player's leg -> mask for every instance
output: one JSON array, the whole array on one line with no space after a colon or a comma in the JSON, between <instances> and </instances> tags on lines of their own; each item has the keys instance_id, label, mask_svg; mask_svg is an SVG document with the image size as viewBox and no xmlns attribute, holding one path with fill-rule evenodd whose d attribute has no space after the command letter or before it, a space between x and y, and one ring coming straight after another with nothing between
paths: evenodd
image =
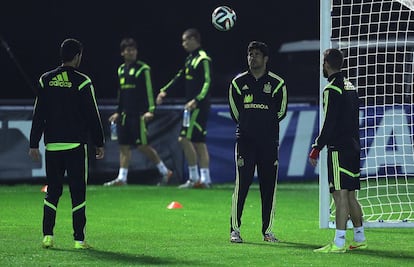
<instances>
[{"instance_id":1,"label":"player's leg","mask_svg":"<svg viewBox=\"0 0 414 267\"><path fill-rule=\"evenodd\" d=\"M235 149L236 176L235 183L234 191L232 197L232 203L230 223L230 233L231 231L230 241L238 243L243 241L241 239L237 239L237 237L240 237L240 233L241 219L246 198L248 194L249 188L252 183L254 174L256 159L256 150L253 143L248 141L244 141L239 139L236 144Z\"/></svg>"},{"instance_id":2,"label":"player's leg","mask_svg":"<svg viewBox=\"0 0 414 267\"><path fill-rule=\"evenodd\" d=\"M208 118L209 111L209 107L202 106L197 110L193 111L191 118L191 120L195 126L192 132L191 139L196 151L197 155L198 163L200 170L200 183L197 185L202 188L209 188L211 185L212 181L211 181L209 165L210 165L210 159L207 145L206 144L207 131L206 130Z\"/></svg>"},{"instance_id":3,"label":"player's leg","mask_svg":"<svg viewBox=\"0 0 414 267\"><path fill-rule=\"evenodd\" d=\"M45 155L46 167L46 174L48 189L44 200L43 215L43 236L44 234L43 246L46 248L53 246L53 232L55 224L57 208L60 196L62 195L63 185L63 178L65 170L64 163L62 157L62 153L59 151L46 151Z\"/></svg>"},{"instance_id":4,"label":"player's leg","mask_svg":"<svg viewBox=\"0 0 414 267\"><path fill-rule=\"evenodd\" d=\"M331 242L327 245L318 249L315 249L314 252L325 253L342 253L346 252L345 240L346 230L346 225L349 215L349 206L344 202L347 202L347 190L335 190L332 194L334 199L336 211L335 217L336 223L335 237L333 242Z\"/></svg>"},{"instance_id":5,"label":"player's leg","mask_svg":"<svg viewBox=\"0 0 414 267\"><path fill-rule=\"evenodd\" d=\"M120 166L118 174L116 178L115 179L108 182L104 183L104 186L116 186L123 185L127 184L128 168L131 157L131 149L130 145L121 145L119 146L120 152L119 156L120 162Z\"/></svg>"},{"instance_id":6,"label":"player's leg","mask_svg":"<svg viewBox=\"0 0 414 267\"><path fill-rule=\"evenodd\" d=\"M182 127L178 140L182 147L186 161L188 166L189 178L185 183L179 186L179 188L191 188L198 182L200 178L199 174L198 165L197 153L191 139L195 125L193 120L190 119L190 127ZM191 115L194 116L194 111Z\"/></svg>"},{"instance_id":7,"label":"player's leg","mask_svg":"<svg viewBox=\"0 0 414 267\"><path fill-rule=\"evenodd\" d=\"M190 140L184 137L179 137L179 139L178 140L182 147L184 152L185 157L189 166L194 166L198 164L197 157L197 153L194 146Z\"/></svg>"},{"instance_id":8,"label":"player's leg","mask_svg":"<svg viewBox=\"0 0 414 267\"><path fill-rule=\"evenodd\" d=\"M131 157L131 146L129 145L120 145L120 168L123 168L127 170L129 166ZM124 174L119 174L118 177L126 180L127 178L127 173L122 173Z\"/></svg>"},{"instance_id":9,"label":"player's leg","mask_svg":"<svg viewBox=\"0 0 414 267\"><path fill-rule=\"evenodd\" d=\"M209 159L209 154L207 146L205 142L193 142L197 155L199 163L200 171L200 187L204 188L208 188L210 187L212 182L211 180L209 167L210 157Z\"/></svg>"},{"instance_id":10,"label":"player's leg","mask_svg":"<svg viewBox=\"0 0 414 267\"><path fill-rule=\"evenodd\" d=\"M85 240L86 210L86 187L88 176L88 162L87 145L82 145L74 149L66 151L67 155L66 160L67 171L69 187L72 203L72 218L74 234L75 246L76 244Z\"/></svg>"},{"instance_id":11,"label":"player's leg","mask_svg":"<svg viewBox=\"0 0 414 267\"><path fill-rule=\"evenodd\" d=\"M359 249L366 248L367 244L364 232L363 221L363 215L362 210L360 204L357 199L355 191L360 189L360 182L359 178L360 174L360 150L358 146L355 146L355 149L348 149L340 152L340 156L339 161L341 168L341 187L348 190L347 192L347 196L349 211L349 215L352 221L353 225L354 237L349 247L350 250L355 249Z\"/></svg>"},{"instance_id":12,"label":"player's leg","mask_svg":"<svg viewBox=\"0 0 414 267\"><path fill-rule=\"evenodd\" d=\"M143 145L138 145L137 149L146 156L149 160L155 164L158 170L161 175L161 179L159 182L160 186L162 184L167 184L169 180L172 175L172 171L168 169L164 163L159 156L156 150L151 146L147 144Z\"/></svg>"},{"instance_id":13,"label":"player's leg","mask_svg":"<svg viewBox=\"0 0 414 267\"><path fill-rule=\"evenodd\" d=\"M128 170L131 157L131 145L133 145L138 135L138 130L133 130L138 127L137 117L128 116L122 112L120 122L118 125L118 135L119 151L119 155L120 165L118 174L116 178L108 182L104 183L104 186L112 186L125 185L127 182Z\"/></svg>"},{"instance_id":14,"label":"player's leg","mask_svg":"<svg viewBox=\"0 0 414 267\"><path fill-rule=\"evenodd\" d=\"M159 164L161 161L161 160L158 154L155 149L151 146L147 144L143 145L138 145L137 148L139 152L145 155L145 157L155 164Z\"/></svg>"},{"instance_id":15,"label":"player's leg","mask_svg":"<svg viewBox=\"0 0 414 267\"><path fill-rule=\"evenodd\" d=\"M350 209L350 215L354 228L353 226L354 237L349 247L350 250L357 249L362 249L367 248L367 243L364 231L363 220L363 215L361 207L359 202L356 197L355 191L349 191L349 195L348 197Z\"/></svg>"},{"instance_id":16,"label":"player's leg","mask_svg":"<svg viewBox=\"0 0 414 267\"><path fill-rule=\"evenodd\" d=\"M340 189L342 190L337 190L332 193L334 200L336 212L335 211L336 232L334 241L337 247L343 247L345 244L346 227L349 216L349 207L348 194L348 190L344 189Z\"/></svg>"},{"instance_id":17,"label":"player's leg","mask_svg":"<svg viewBox=\"0 0 414 267\"><path fill-rule=\"evenodd\" d=\"M354 227L361 227L363 223L363 215L361 206L359 202L356 197L355 191L348 191L348 197L350 212L350 217L352 221Z\"/></svg>"},{"instance_id":18,"label":"player's leg","mask_svg":"<svg viewBox=\"0 0 414 267\"><path fill-rule=\"evenodd\" d=\"M278 242L278 239L274 235L272 231L273 223L276 201L276 193L278 173L278 147L275 143L272 147L271 142L263 142L261 149L262 153L259 153L259 157L257 165L257 170L259 182L261 198L262 214L262 233L265 241L270 242Z\"/></svg>"},{"instance_id":19,"label":"player's leg","mask_svg":"<svg viewBox=\"0 0 414 267\"><path fill-rule=\"evenodd\" d=\"M340 155L338 151L333 149L328 149L327 170L328 168L328 180L330 192L334 199L336 211L336 217L335 215L336 224L336 228L334 241L323 247L314 250L314 252L329 253L341 253L346 252L345 243L346 224L349 216L349 209L347 197L349 196L347 194L348 190L342 188L340 161L339 155Z\"/></svg>"},{"instance_id":20,"label":"player's leg","mask_svg":"<svg viewBox=\"0 0 414 267\"><path fill-rule=\"evenodd\" d=\"M188 138L181 136L178 139L183 149L184 155L187 162L189 174L189 179L183 184L178 187L180 188L192 188L200 179L200 177L198 167L197 153L193 144Z\"/></svg>"},{"instance_id":21,"label":"player's leg","mask_svg":"<svg viewBox=\"0 0 414 267\"><path fill-rule=\"evenodd\" d=\"M140 137L136 139L135 146L136 144L138 150L146 156L149 160L155 164L158 170L161 175L161 179L158 184L167 184L169 180L172 175L172 171L169 170L161 159L159 155L155 149L150 145L148 144L147 131L145 120L141 117L139 126L138 130L139 136Z\"/></svg>"}]
</instances>

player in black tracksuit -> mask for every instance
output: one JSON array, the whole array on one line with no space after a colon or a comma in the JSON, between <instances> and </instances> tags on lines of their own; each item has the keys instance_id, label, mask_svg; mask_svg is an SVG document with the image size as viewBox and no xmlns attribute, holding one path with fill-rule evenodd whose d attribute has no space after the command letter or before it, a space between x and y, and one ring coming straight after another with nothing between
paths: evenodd
<instances>
[{"instance_id":1,"label":"player in black tracksuit","mask_svg":"<svg viewBox=\"0 0 414 267\"><path fill-rule=\"evenodd\" d=\"M249 70L236 76L231 83L229 93L229 102L232 119L237 123L236 138L236 156L235 160L237 165L235 187L232 199L231 224L231 236L230 241L238 243L242 242L240 235L241 218L246 197L254 176L255 166L257 168L262 204L262 232L265 241L274 242L278 241L272 233L272 227L274 212L278 167L279 123L286 116L287 100L286 86L283 79L266 68L268 57L268 48L263 42L250 42L248 49L248 56Z\"/></svg>"},{"instance_id":2,"label":"player in black tracksuit","mask_svg":"<svg viewBox=\"0 0 414 267\"><path fill-rule=\"evenodd\" d=\"M30 149L29 154L36 160L40 160L40 154L38 149L40 140L43 134L46 148L45 155L46 159L47 193L44 200L43 229L44 238L43 247L53 247L53 230L55 225L56 213L59 199L62 193L64 181L68 181L72 203L72 212L75 248L88 248L87 244L83 242L85 238L86 212L86 186L88 175L87 143L89 138L97 148L97 158L103 158L104 137L99 113L97 107L93 86L89 77L76 69L80 63L82 52L82 45L77 40L67 39L62 43L61 50L62 65L40 76L38 96L35 104L30 139ZM66 171L68 179L63 179Z\"/></svg>"},{"instance_id":3,"label":"player in black tracksuit","mask_svg":"<svg viewBox=\"0 0 414 267\"><path fill-rule=\"evenodd\" d=\"M336 49L329 49L324 52L323 69L323 76L328 79L328 84L324 89L323 94L324 120L322 128L319 135L312 146L312 150L309 156L310 162L313 166L317 166L319 151L326 146L328 150L327 166L328 170L328 180L330 191L334 199L336 211L335 215L336 225L336 229L334 241L325 246L315 250L315 252L330 253L344 252L347 250L345 243L346 224L350 217L354 227L354 239L348 248L349 249L367 248L367 244L365 239L364 230L362 223L362 211L354 191L360 189L360 148L359 125L359 100L358 93L355 87L345 78L341 72L343 61L343 55L341 51Z\"/></svg>"}]
</instances>

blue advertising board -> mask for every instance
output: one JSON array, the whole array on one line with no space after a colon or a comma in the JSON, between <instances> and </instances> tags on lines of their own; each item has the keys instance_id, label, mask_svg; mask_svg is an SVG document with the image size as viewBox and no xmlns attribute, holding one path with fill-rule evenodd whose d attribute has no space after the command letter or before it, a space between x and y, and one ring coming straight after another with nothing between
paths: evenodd
<instances>
[{"instance_id":1,"label":"blue advertising board","mask_svg":"<svg viewBox=\"0 0 414 267\"><path fill-rule=\"evenodd\" d=\"M361 159L361 176L392 176L405 175L414 176L413 121L413 105L385 105L376 107L364 107L360 109ZM289 104L286 117L281 123L280 131L279 170L279 181L315 181L318 176L318 168L313 168L308 162L308 155L311 146L319 131L319 107L315 105L303 104ZM7 180L24 180L41 178L45 176L45 170L44 159L39 163L32 162L27 154L28 148L28 140L31 122L32 107L26 106L0 106L0 182ZM234 149L235 145L235 132L236 126L230 116L228 105L213 105L211 109L207 129L207 144L210 155L210 171L213 183L226 183L235 181ZM169 168L174 169L175 173L173 183L180 183L187 179L187 170L182 151L177 139L181 123L181 106L171 106L158 109L156 118L149 125L149 141L154 146ZM110 179L117 174L119 163L119 151L116 141L111 141L109 137L109 123L105 123L114 108L109 106L100 106L101 113L107 139L105 160L95 162L91 156L91 177L95 177L95 183L105 182L98 179ZM131 164L131 176L144 176L145 170L153 170L146 173L150 176L156 174L156 168L135 150ZM137 177L136 182L141 182L142 178ZM42 143L40 149L44 150Z\"/></svg>"}]
</instances>

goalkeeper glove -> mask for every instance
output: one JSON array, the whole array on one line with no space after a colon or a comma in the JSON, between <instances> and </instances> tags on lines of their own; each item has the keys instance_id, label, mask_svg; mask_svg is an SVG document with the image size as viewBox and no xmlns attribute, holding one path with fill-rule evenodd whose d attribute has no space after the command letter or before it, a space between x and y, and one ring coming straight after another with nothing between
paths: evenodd
<instances>
[{"instance_id":1,"label":"goalkeeper glove","mask_svg":"<svg viewBox=\"0 0 414 267\"><path fill-rule=\"evenodd\" d=\"M312 149L309 155L309 158L316 160L318 159L320 151L315 147L313 148Z\"/></svg>"}]
</instances>

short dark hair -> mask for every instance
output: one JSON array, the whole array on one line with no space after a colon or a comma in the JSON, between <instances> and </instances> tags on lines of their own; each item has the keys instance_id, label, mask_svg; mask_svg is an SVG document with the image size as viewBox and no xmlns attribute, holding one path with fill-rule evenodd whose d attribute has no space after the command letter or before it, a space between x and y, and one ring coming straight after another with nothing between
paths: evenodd
<instances>
[{"instance_id":1,"label":"short dark hair","mask_svg":"<svg viewBox=\"0 0 414 267\"><path fill-rule=\"evenodd\" d=\"M77 40L72 38L68 38L63 41L60 48L60 52L61 60L63 63L71 61L77 54L81 54L83 50L83 46L81 42Z\"/></svg>"},{"instance_id":2,"label":"short dark hair","mask_svg":"<svg viewBox=\"0 0 414 267\"><path fill-rule=\"evenodd\" d=\"M201 43L201 36L199 31L197 30L199 29L194 28L190 28L186 30L185 30L183 34L186 34L189 38L191 37L195 38L198 43Z\"/></svg>"},{"instance_id":3,"label":"short dark hair","mask_svg":"<svg viewBox=\"0 0 414 267\"><path fill-rule=\"evenodd\" d=\"M137 44L135 40L132 38L124 38L121 40L120 47L121 52L122 52L128 47L132 47L136 49L137 48Z\"/></svg>"},{"instance_id":4,"label":"short dark hair","mask_svg":"<svg viewBox=\"0 0 414 267\"><path fill-rule=\"evenodd\" d=\"M247 51L248 53L253 50L257 49L257 50L261 51L264 56L269 56L269 50L267 45L263 42L255 41L251 41L248 46Z\"/></svg>"},{"instance_id":5,"label":"short dark hair","mask_svg":"<svg viewBox=\"0 0 414 267\"><path fill-rule=\"evenodd\" d=\"M324 51L324 61L326 61L329 65L330 67L334 69L339 70L341 69L343 65L344 59L343 53L339 50L337 49L331 48Z\"/></svg>"}]
</instances>

